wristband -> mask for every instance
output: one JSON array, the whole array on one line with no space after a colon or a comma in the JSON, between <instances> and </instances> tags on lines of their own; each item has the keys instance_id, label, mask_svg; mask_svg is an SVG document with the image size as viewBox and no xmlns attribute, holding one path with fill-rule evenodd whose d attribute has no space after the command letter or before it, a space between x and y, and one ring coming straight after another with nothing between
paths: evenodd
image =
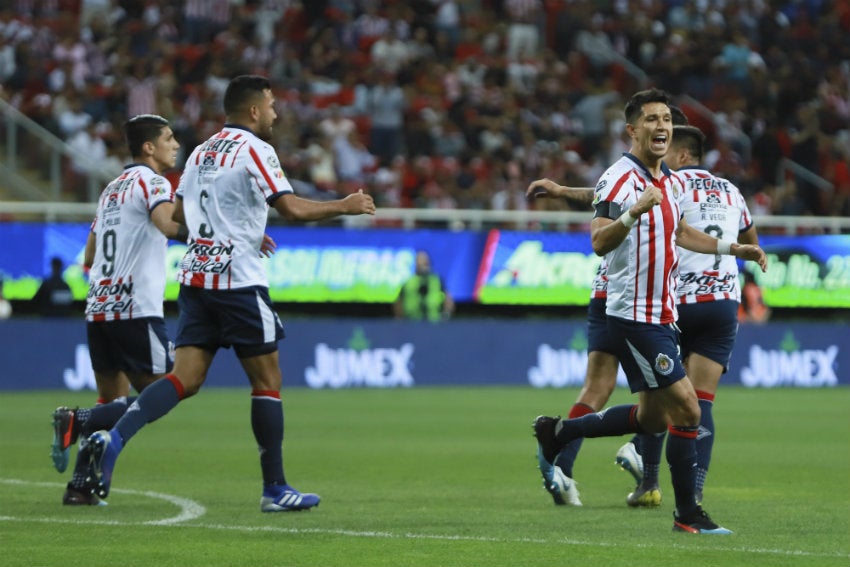
<instances>
[{"instance_id":1,"label":"wristband","mask_svg":"<svg viewBox=\"0 0 850 567\"><path fill-rule=\"evenodd\" d=\"M638 219L630 215L628 210L620 216L618 220L624 225L628 228L630 228L636 223Z\"/></svg>"},{"instance_id":2,"label":"wristband","mask_svg":"<svg viewBox=\"0 0 850 567\"><path fill-rule=\"evenodd\" d=\"M717 254L722 255L731 255L731 247L733 242L725 240L717 239Z\"/></svg>"}]
</instances>

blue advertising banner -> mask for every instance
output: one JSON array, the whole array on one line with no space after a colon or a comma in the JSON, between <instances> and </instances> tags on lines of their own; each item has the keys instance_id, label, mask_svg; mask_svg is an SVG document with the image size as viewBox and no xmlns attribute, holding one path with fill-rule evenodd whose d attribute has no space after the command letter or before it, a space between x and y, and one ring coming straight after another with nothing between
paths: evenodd
<instances>
[{"instance_id":1,"label":"blue advertising banner","mask_svg":"<svg viewBox=\"0 0 850 567\"><path fill-rule=\"evenodd\" d=\"M388 303L394 300L403 282L413 273L416 250L429 251L435 272L441 276L455 301L502 305L586 305L590 294L590 286L601 259L592 252L589 234L549 232L413 230L270 226L267 233L278 243L277 253L266 261L272 300L286 302L363 302ZM850 308L850 235L766 236L759 239L769 256L770 268L765 274L749 265L768 307L791 307ZM67 265L64 275L78 301L86 298L87 281L81 266L88 224L48 224L0 223L0 241L5 242L0 254L0 274L6 299L29 300L35 293L42 277L49 271L50 258L57 255ZM186 246L171 241L167 258L166 300L177 299L176 270Z\"/></svg>"},{"instance_id":2,"label":"blue advertising banner","mask_svg":"<svg viewBox=\"0 0 850 567\"><path fill-rule=\"evenodd\" d=\"M579 387L583 383L587 361L587 339L585 321L454 320L437 324L367 319L283 321L287 336L280 344L284 386L323 389L354 388L387 388L441 385L512 385L545 388ZM749 387L832 387L850 384L850 336L845 325L821 323L771 323L759 326L741 325L729 372L721 383ZM13 319L0 322L0 390L66 389L95 389L86 343L84 321L64 320ZM208 386L247 386L246 377L231 350L219 350L207 381ZM175 321L168 320L169 331L173 337ZM618 383L626 385L622 371Z\"/></svg>"}]
</instances>

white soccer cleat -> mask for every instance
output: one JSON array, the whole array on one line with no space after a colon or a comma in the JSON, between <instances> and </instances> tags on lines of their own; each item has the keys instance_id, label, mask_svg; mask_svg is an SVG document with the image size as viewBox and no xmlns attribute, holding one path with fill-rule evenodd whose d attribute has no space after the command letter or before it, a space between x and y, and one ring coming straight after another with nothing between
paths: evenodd
<instances>
[{"instance_id":1,"label":"white soccer cleat","mask_svg":"<svg viewBox=\"0 0 850 567\"><path fill-rule=\"evenodd\" d=\"M565 475L559 466L554 466L552 470L552 477L548 482L544 479L544 487L551 495L555 504L560 505L582 506L576 483L573 479Z\"/></svg>"},{"instance_id":2,"label":"white soccer cleat","mask_svg":"<svg viewBox=\"0 0 850 567\"><path fill-rule=\"evenodd\" d=\"M633 476L638 486L642 483L643 477L643 464L642 457L637 452L635 446L632 442L628 442L619 449L616 454L615 463Z\"/></svg>"}]
</instances>

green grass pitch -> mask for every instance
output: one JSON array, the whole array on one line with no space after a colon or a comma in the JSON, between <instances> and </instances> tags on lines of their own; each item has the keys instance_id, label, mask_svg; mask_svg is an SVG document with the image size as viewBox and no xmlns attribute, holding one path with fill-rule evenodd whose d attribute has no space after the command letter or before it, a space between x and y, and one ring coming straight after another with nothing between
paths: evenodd
<instances>
[{"instance_id":1,"label":"green grass pitch","mask_svg":"<svg viewBox=\"0 0 850 567\"><path fill-rule=\"evenodd\" d=\"M318 509L300 513L260 514L260 469L249 421L249 394L247 389L206 389L133 438L118 463L108 507L74 508L61 506L63 487L71 475L54 472L49 456L51 411L59 404L88 405L95 397L89 392L3 392L0 396L0 566L397 566L614 566L848 566L850 559L850 388L826 390L721 388L716 401L717 442L703 502L716 521L736 532L730 536L697 536L671 532L673 497L666 466L661 474L662 507L650 510L628 509L624 503L632 478L614 465L614 454L625 438L586 440L575 471L584 507L555 507L541 486L530 423L539 413L566 413L577 395L577 390L536 390L518 387L434 388L335 391L283 390L286 420L285 462L288 481L301 490L317 492L324 498ZM619 390L612 402L623 403L637 399Z\"/></svg>"}]
</instances>

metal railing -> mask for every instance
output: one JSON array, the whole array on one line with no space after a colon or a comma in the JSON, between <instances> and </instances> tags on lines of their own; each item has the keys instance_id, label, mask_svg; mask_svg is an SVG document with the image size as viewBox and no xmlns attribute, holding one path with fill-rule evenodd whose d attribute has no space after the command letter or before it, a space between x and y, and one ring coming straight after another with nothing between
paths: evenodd
<instances>
[{"instance_id":1,"label":"metal railing","mask_svg":"<svg viewBox=\"0 0 850 567\"><path fill-rule=\"evenodd\" d=\"M382 208L373 216L344 217L336 222L346 227L366 229L395 228L413 229L426 227L450 230L486 230L492 228L508 228L514 230L539 231L575 231L588 230L592 217L591 212L559 211L504 211L461 209L424 209ZM96 207L94 203L41 202L24 202L0 201L0 219L48 222L91 222ZM780 216L755 216L754 221L760 233L769 234L850 234L850 217ZM276 223L282 221L275 211L270 210L270 221Z\"/></svg>"},{"instance_id":2,"label":"metal railing","mask_svg":"<svg viewBox=\"0 0 850 567\"><path fill-rule=\"evenodd\" d=\"M8 194L27 200L62 201L68 198L63 189L67 169L72 163L78 166L77 174L82 177L86 200L94 202L104 185L120 173L92 160L89 156L77 153L65 142L22 113L7 101L0 99L0 140L4 145L0 162L0 187Z\"/></svg>"}]
</instances>

